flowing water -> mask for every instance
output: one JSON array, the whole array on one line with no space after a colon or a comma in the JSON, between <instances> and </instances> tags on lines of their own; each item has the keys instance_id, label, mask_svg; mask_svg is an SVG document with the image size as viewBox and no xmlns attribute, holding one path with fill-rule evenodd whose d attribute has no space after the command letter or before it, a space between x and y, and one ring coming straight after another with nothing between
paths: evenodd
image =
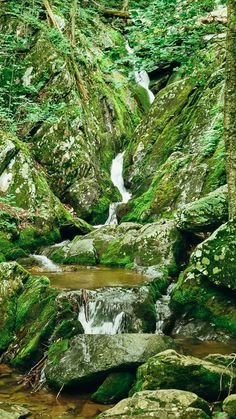
<instances>
[{"instance_id":1,"label":"flowing water","mask_svg":"<svg viewBox=\"0 0 236 419\"><path fill-rule=\"evenodd\" d=\"M84 329L86 334L108 334L113 335L119 333L142 333L144 316L142 313L142 308L145 303L146 305L150 290L146 287L136 288L106 287L108 288L98 289L94 291L86 291L86 305L80 305L79 315L78 317Z\"/></svg>"},{"instance_id":2,"label":"flowing water","mask_svg":"<svg viewBox=\"0 0 236 419\"><path fill-rule=\"evenodd\" d=\"M103 411L109 409L111 405L101 405L91 402L89 394L70 394L63 393L56 399L57 393L43 389L35 393L31 392L30 388L25 387L19 383L22 377L18 372L11 369L8 366L0 364L0 403L4 403L17 404L23 406L29 410L33 415L29 417L33 419L43 418L47 419L62 418L67 419L71 418L84 419L89 419L96 418L97 415Z\"/></svg>"},{"instance_id":3,"label":"flowing water","mask_svg":"<svg viewBox=\"0 0 236 419\"><path fill-rule=\"evenodd\" d=\"M147 91L150 103L151 105L155 99L155 97L153 93L149 88L150 80L148 74L145 70L141 70L140 72L135 70L134 73L136 83L141 86ZM134 54L134 52L133 50L127 42L126 47L126 49L129 54Z\"/></svg>"},{"instance_id":4,"label":"flowing water","mask_svg":"<svg viewBox=\"0 0 236 419\"><path fill-rule=\"evenodd\" d=\"M122 203L126 203L131 199L131 195L126 189L124 183L123 174L123 168L124 152L120 153L113 159L111 167L111 175L110 175L112 182L114 185L119 191L122 197L122 201L120 202L115 203L111 203L109 209L109 215L107 220L105 224L108 225L114 225L118 224L117 215L116 217L116 212L118 205Z\"/></svg>"},{"instance_id":5,"label":"flowing water","mask_svg":"<svg viewBox=\"0 0 236 419\"><path fill-rule=\"evenodd\" d=\"M41 266L44 272L62 272L63 270L62 268L50 260L50 259L43 255L38 255L34 254L29 257L31 258L38 262L39 266Z\"/></svg>"}]
</instances>

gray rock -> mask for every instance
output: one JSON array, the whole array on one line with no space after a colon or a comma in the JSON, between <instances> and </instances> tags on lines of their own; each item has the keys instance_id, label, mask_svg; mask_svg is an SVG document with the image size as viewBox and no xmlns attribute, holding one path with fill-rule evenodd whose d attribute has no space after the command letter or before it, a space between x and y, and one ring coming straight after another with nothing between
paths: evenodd
<instances>
[{"instance_id":1,"label":"gray rock","mask_svg":"<svg viewBox=\"0 0 236 419\"><path fill-rule=\"evenodd\" d=\"M45 372L47 382L52 386L56 388L77 386L75 389L94 386L94 384L99 385L110 372L121 371L133 371L136 367L145 362L153 355L168 348L173 347L174 343L170 338L157 335L139 334L122 334L118 335L79 335L69 341L60 341L51 346Z\"/></svg>"},{"instance_id":2,"label":"gray rock","mask_svg":"<svg viewBox=\"0 0 236 419\"><path fill-rule=\"evenodd\" d=\"M171 390L144 391L134 394L132 398L125 399L121 401L114 407L99 415L99 419L106 418L113 418L128 419L131 417L140 418L176 419L174 418L185 419L205 419L210 418L210 408L207 402L196 395L197 394L179 390L169 389Z\"/></svg>"}]
</instances>

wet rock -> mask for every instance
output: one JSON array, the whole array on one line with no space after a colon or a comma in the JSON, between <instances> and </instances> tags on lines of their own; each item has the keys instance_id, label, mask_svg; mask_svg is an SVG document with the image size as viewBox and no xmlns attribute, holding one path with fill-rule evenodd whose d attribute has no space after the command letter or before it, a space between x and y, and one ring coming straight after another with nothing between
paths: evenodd
<instances>
[{"instance_id":1,"label":"wet rock","mask_svg":"<svg viewBox=\"0 0 236 419\"><path fill-rule=\"evenodd\" d=\"M219 392L221 398L228 394L229 388L236 388L236 377L235 373L225 366L215 364L211 362L190 356L179 355L175 350L167 350L149 359L146 363L139 367L137 373L137 379L134 391L160 389L169 389L174 388L194 392L209 401L215 401L219 396Z\"/></svg>"},{"instance_id":2,"label":"wet rock","mask_svg":"<svg viewBox=\"0 0 236 419\"><path fill-rule=\"evenodd\" d=\"M171 335L180 338L194 338L199 339L203 341L210 341L227 342L230 338L230 333L226 334L226 332L208 320L195 319L188 316L185 314L177 319L175 319L174 326L171 332Z\"/></svg>"},{"instance_id":3,"label":"wet rock","mask_svg":"<svg viewBox=\"0 0 236 419\"><path fill-rule=\"evenodd\" d=\"M190 232L207 231L212 231L218 227L222 224L227 221L228 217L228 207L227 190L227 186L223 186L214 191L202 198L186 205L182 209L177 212L177 225L181 230Z\"/></svg>"},{"instance_id":4,"label":"wet rock","mask_svg":"<svg viewBox=\"0 0 236 419\"><path fill-rule=\"evenodd\" d=\"M210 407L206 401L200 398L195 394L190 392L178 390L174 390L142 391L134 394L132 398L125 399L120 402L114 407L99 415L99 418L116 418L129 419L130 417L134 417L138 419L146 418L171 419L179 418L184 419L207 419L211 417Z\"/></svg>"},{"instance_id":5,"label":"wet rock","mask_svg":"<svg viewBox=\"0 0 236 419\"><path fill-rule=\"evenodd\" d=\"M63 386L67 388L75 387L84 389L97 387L111 372L126 371L134 371L141 364L155 354L167 348L173 347L173 341L169 338L156 335L140 334L123 334L119 335L81 335L69 340L64 340L57 342L51 346L45 371L47 382L53 387L59 389Z\"/></svg>"},{"instance_id":6,"label":"wet rock","mask_svg":"<svg viewBox=\"0 0 236 419\"><path fill-rule=\"evenodd\" d=\"M31 416L31 412L23 406L11 404L10 403L0 402L0 415L1 419L23 419L28 417Z\"/></svg>"},{"instance_id":7,"label":"wet rock","mask_svg":"<svg viewBox=\"0 0 236 419\"><path fill-rule=\"evenodd\" d=\"M109 374L105 380L95 393L91 397L94 402L105 404L111 404L119 401L128 396L129 390L130 390L135 378L134 374L127 372L118 372Z\"/></svg>"},{"instance_id":8,"label":"wet rock","mask_svg":"<svg viewBox=\"0 0 236 419\"><path fill-rule=\"evenodd\" d=\"M229 419L235 419L236 417L236 394L231 394L224 400L223 405L223 411L227 414Z\"/></svg>"}]
</instances>

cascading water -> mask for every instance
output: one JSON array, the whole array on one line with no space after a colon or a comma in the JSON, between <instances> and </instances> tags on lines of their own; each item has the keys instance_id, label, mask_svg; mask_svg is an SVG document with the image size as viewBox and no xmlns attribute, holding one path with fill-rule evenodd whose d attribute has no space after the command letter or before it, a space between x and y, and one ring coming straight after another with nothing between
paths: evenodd
<instances>
[{"instance_id":1,"label":"cascading water","mask_svg":"<svg viewBox=\"0 0 236 419\"><path fill-rule=\"evenodd\" d=\"M142 309L149 298L150 289L146 287L142 287L138 289L134 288L129 289L120 287L109 287L95 290L83 290L79 297L79 311L78 318L84 329L85 334L109 334L111 335L121 333L142 333L144 324L143 311Z\"/></svg>"},{"instance_id":2,"label":"cascading water","mask_svg":"<svg viewBox=\"0 0 236 419\"><path fill-rule=\"evenodd\" d=\"M164 329L172 315L172 311L171 311L169 303L170 303L171 293L173 289L174 285L175 284L172 284L168 287L166 295L163 295L156 303L156 311L157 315L156 330L156 334L163 334L164 330Z\"/></svg>"},{"instance_id":3,"label":"cascading water","mask_svg":"<svg viewBox=\"0 0 236 419\"><path fill-rule=\"evenodd\" d=\"M30 255L30 257L37 261L43 269L47 272L61 272L63 271L62 268L53 262L47 257L43 255L39 255L33 254L34 255Z\"/></svg>"},{"instance_id":4,"label":"cascading water","mask_svg":"<svg viewBox=\"0 0 236 419\"><path fill-rule=\"evenodd\" d=\"M155 97L153 93L149 88L150 80L147 72L144 70L139 71L135 70L134 73L136 83L141 86L147 91L150 103L151 105L155 99ZM134 52L128 43L126 43L126 49L129 54L134 54Z\"/></svg>"},{"instance_id":5,"label":"cascading water","mask_svg":"<svg viewBox=\"0 0 236 419\"><path fill-rule=\"evenodd\" d=\"M120 153L113 159L111 167L111 179L114 185L115 186L116 186L120 193L122 197L122 201L120 202L115 203L111 203L109 209L109 215L107 220L105 224L108 225L114 225L118 224L117 218L116 214L117 206L122 203L126 203L131 199L131 195L126 189L124 184L123 173L122 175L123 169L124 152Z\"/></svg>"},{"instance_id":6,"label":"cascading water","mask_svg":"<svg viewBox=\"0 0 236 419\"><path fill-rule=\"evenodd\" d=\"M122 324L124 317L125 313L123 312L114 313L114 307L111 307L110 311L106 306L106 313L105 308L102 301L94 301L89 304L89 316L87 320L85 313L85 310L81 310L79 314L79 319L84 329L84 334L111 334L109 335L117 334L122 332ZM101 322L101 317L105 316L105 320Z\"/></svg>"}]
</instances>

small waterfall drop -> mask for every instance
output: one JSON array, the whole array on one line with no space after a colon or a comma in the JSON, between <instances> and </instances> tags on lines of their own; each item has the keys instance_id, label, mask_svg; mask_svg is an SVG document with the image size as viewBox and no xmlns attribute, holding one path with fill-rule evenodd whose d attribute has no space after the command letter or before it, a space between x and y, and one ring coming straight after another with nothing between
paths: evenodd
<instances>
[{"instance_id":1,"label":"small waterfall drop","mask_svg":"<svg viewBox=\"0 0 236 419\"><path fill-rule=\"evenodd\" d=\"M112 183L116 186L120 193L122 197L122 201L120 202L115 203L111 203L109 209L109 215L105 225L114 225L118 224L116 213L117 206L122 203L126 203L131 199L131 195L126 189L124 184L123 173L122 175L123 169L124 152L120 153L113 159L111 167L111 177Z\"/></svg>"},{"instance_id":2,"label":"small waterfall drop","mask_svg":"<svg viewBox=\"0 0 236 419\"><path fill-rule=\"evenodd\" d=\"M47 272L63 272L63 269L59 266L53 262L47 257L43 255L39 255L33 254L34 255L30 255L30 257L37 261L43 269Z\"/></svg>"},{"instance_id":3,"label":"small waterfall drop","mask_svg":"<svg viewBox=\"0 0 236 419\"><path fill-rule=\"evenodd\" d=\"M150 80L148 74L145 70L141 70L140 72L135 70L134 73L136 83L141 86L147 91L149 98L150 104L152 104L155 99L155 95L153 93L149 88ZM129 54L134 54L134 52L133 50L127 42L126 45L126 49Z\"/></svg>"},{"instance_id":4,"label":"small waterfall drop","mask_svg":"<svg viewBox=\"0 0 236 419\"><path fill-rule=\"evenodd\" d=\"M89 303L89 317L90 318L86 319L85 311L81 310L78 318L82 325L84 329L84 334L107 334L112 335L117 334L122 332L122 326L123 320L125 313L123 312L114 313L109 309L104 312L104 306L102 301L94 301ZM106 321L101 321L101 317L106 316Z\"/></svg>"},{"instance_id":5,"label":"small waterfall drop","mask_svg":"<svg viewBox=\"0 0 236 419\"><path fill-rule=\"evenodd\" d=\"M168 287L166 295L163 295L156 303L156 311L157 315L156 330L155 334L163 334L164 330L165 327L172 315L172 312L169 305L172 291L174 286L174 284L172 284Z\"/></svg>"}]
</instances>

